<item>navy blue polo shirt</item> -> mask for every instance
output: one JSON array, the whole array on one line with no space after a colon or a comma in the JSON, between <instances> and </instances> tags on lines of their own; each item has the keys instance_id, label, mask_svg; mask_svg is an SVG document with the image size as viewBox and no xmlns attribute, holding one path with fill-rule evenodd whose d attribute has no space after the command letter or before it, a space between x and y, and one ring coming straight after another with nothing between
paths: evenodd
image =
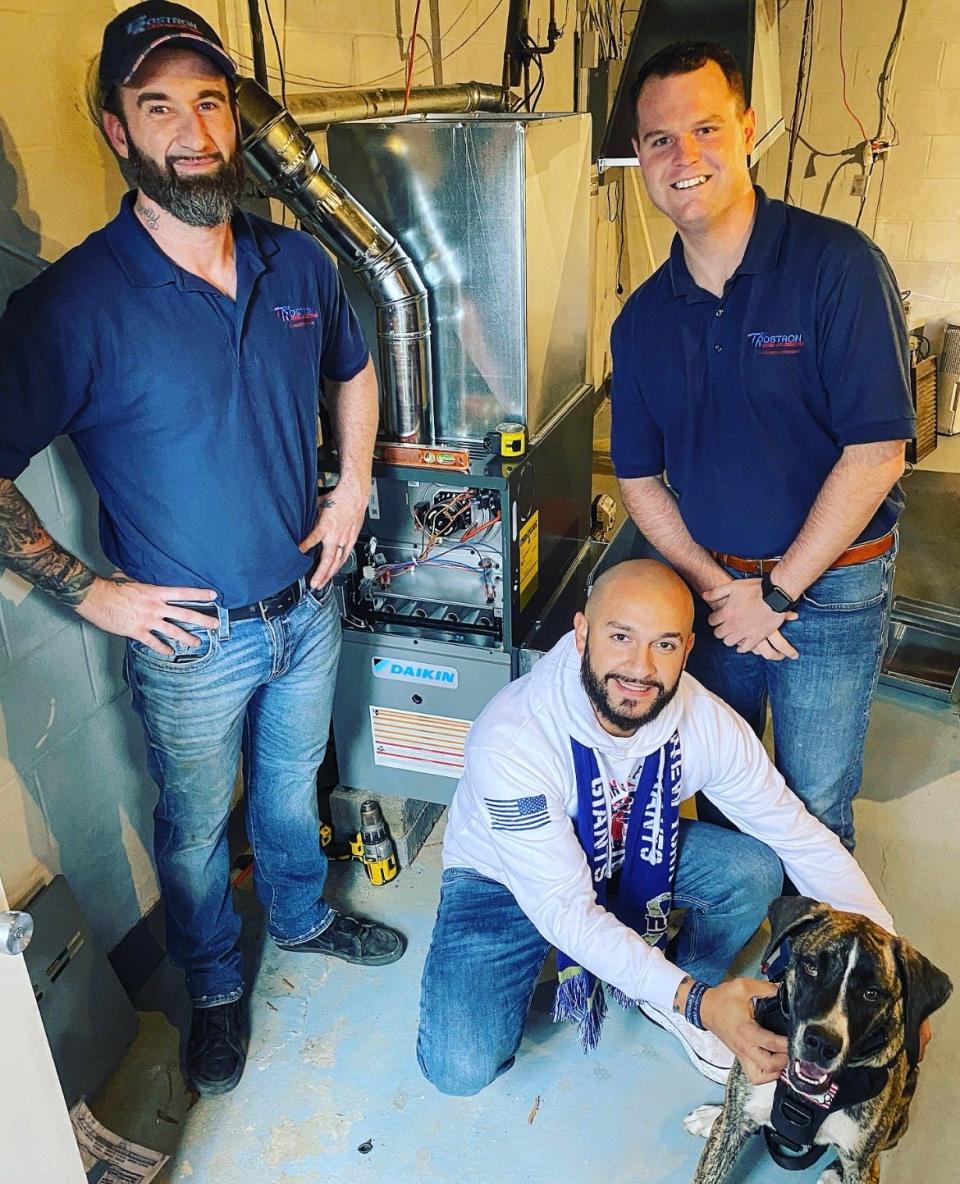
<instances>
[{"instance_id":1,"label":"navy blue polo shirt","mask_svg":"<svg viewBox=\"0 0 960 1184\"><path fill-rule=\"evenodd\" d=\"M756 219L743 260L719 298L697 286L687 268L679 235L674 238L669 260L632 294L613 326L611 342L613 363L611 448L616 474L623 479L666 474L691 537L707 548L752 558L782 555L797 536L826 477L847 445L912 438L916 428L910 395L907 335L897 285L886 259L867 237L851 226L770 199L758 188ZM860 536L861 541L882 536L896 523L904 502L896 485Z\"/></svg>"},{"instance_id":2,"label":"navy blue polo shirt","mask_svg":"<svg viewBox=\"0 0 960 1184\"><path fill-rule=\"evenodd\" d=\"M32 457L62 432L70 435L101 499L100 538L106 556L132 578L150 583L213 588L227 608L251 603L283 588L308 571L312 560L297 549L316 516L317 416L321 380L348 381L364 368L369 354L335 268L319 244L307 235L241 212L233 219L237 272L236 301L172 262L156 245L133 214L133 194L127 194L116 217L13 296L0 324L0 477L17 478Z\"/></svg>"}]
</instances>

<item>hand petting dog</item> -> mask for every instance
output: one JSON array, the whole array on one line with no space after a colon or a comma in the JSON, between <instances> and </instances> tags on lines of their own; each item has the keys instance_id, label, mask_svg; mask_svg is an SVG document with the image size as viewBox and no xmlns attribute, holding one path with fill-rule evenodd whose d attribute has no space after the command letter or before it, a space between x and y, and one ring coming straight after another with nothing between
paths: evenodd
<instances>
[{"instance_id":1,"label":"hand petting dog","mask_svg":"<svg viewBox=\"0 0 960 1184\"><path fill-rule=\"evenodd\" d=\"M701 1005L701 1017L707 1028L720 1038L737 1057L744 1072L751 1083L757 1085L777 1080L787 1064L788 1038L770 1032L759 1025L754 1018L754 999L775 995L778 991L776 985L765 980L737 978L711 988L705 993Z\"/></svg>"}]
</instances>

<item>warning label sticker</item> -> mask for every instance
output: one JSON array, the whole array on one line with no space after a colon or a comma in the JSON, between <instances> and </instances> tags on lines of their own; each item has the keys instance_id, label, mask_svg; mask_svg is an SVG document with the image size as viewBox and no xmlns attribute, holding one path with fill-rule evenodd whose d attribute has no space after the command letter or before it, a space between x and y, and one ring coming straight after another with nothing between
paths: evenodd
<instances>
[{"instance_id":1,"label":"warning label sticker","mask_svg":"<svg viewBox=\"0 0 960 1184\"><path fill-rule=\"evenodd\" d=\"M535 511L519 530L519 600L521 609L525 608L538 587L539 579L539 511Z\"/></svg>"},{"instance_id":2,"label":"warning label sticker","mask_svg":"<svg viewBox=\"0 0 960 1184\"><path fill-rule=\"evenodd\" d=\"M464 769L464 748L471 721L369 705L375 764L379 765L459 779Z\"/></svg>"}]
</instances>

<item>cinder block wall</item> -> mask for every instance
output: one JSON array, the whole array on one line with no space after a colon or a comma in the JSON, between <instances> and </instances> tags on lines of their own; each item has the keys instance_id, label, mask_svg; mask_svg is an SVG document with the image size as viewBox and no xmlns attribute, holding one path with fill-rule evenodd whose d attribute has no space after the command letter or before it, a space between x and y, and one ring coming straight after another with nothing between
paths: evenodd
<instances>
[{"instance_id":1,"label":"cinder block wall","mask_svg":"<svg viewBox=\"0 0 960 1184\"><path fill-rule=\"evenodd\" d=\"M874 168L860 225L887 254L902 288L911 288L913 306L935 315L960 301L960 135L956 134L960 99L960 6L950 0L912 0L908 7L890 95L889 111L899 134L895 138L887 122L882 136L899 140L883 166ZM871 3L846 1L843 10L843 58L847 74L847 100L872 138L878 130L877 78L898 19L900 0L875 0ZM840 54L840 0L827 0L818 6L811 104L802 134L819 150L838 152L864 139L857 124L844 107ZM797 152L792 189L797 204L854 222L860 203L850 189L861 169L859 164L843 165L825 202L826 185L841 158L819 156L814 160L815 176L805 177L810 153L802 144ZM783 14L784 111L791 110L803 4L792 0ZM771 156L765 177L771 193L782 196L785 149L782 142Z\"/></svg>"}]
</instances>

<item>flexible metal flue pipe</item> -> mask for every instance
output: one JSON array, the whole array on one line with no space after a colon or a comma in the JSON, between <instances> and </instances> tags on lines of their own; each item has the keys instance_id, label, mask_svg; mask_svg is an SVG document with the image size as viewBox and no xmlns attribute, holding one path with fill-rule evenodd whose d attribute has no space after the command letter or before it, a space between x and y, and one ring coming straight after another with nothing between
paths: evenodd
<instances>
[{"instance_id":1,"label":"flexible metal flue pipe","mask_svg":"<svg viewBox=\"0 0 960 1184\"><path fill-rule=\"evenodd\" d=\"M244 156L251 175L266 192L282 201L309 230L351 268L372 296L376 308L385 434L401 442L432 442L432 377L427 290L413 264L397 241L349 194L322 164L313 143L287 110L251 78L237 78L237 91Z\"/></svg>"}]
</instances>

